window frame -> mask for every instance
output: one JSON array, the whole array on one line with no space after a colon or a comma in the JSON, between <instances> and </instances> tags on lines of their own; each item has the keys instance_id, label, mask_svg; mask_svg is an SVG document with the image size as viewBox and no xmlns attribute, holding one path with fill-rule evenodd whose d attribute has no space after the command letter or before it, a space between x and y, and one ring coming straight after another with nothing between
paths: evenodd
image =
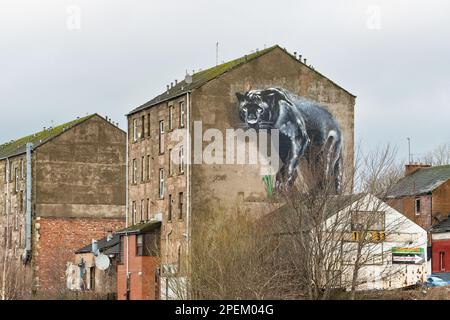
<instances>
[{"instance_id":1,"label":"window frame","mask_svg":"<svg viewBox=\"0 0 450 320\"><path fill-rule=\"evenodd\" d=\"M185 116L186 112L185 107L185 102L183 101L182 100L179 104L179 124L180 128L184 128L185 126Z\"/></svg>"},{"instance_id":2,"label":"window frame","mask_svg":"<svg viewBox=\"0 0 450 320\"><path fill-rule=\"evenodd\" d=\"M168 211L167 220L168 222L172 222L173 214L173 203L172 194L169 194L168 197Z\"/></svg>"},{"instance_id":3,"label":"window frame","mask_svg":"<svg viewBox=\"0 0 450 320\"><path fill-rule=\"evenodd\" d=\"M178 167L179 174L184 174L184 148L185 147L181 146L179 148L179 163Z\"/></svg>"},{"instance_id":4,"label":"window frame","mask_svg":"<svg viewBox=\"0 0 450 320\"><path fill-rule=\"evenodd\" d=\"M164 170L165 169L161 168L159 170L159 198L162 199L164 198L165 187L164 174Z\"/></svg>"},{"instance_id":5,"label":"window frame","mask_svg":"<svg viewBox=\"0 0 450 320\"><path fill-rule=\"evenodd\" d=\"M414 200L414 207L415 215L418 216L421 214L421 199L420 197L416 197Z\"/></svg>"},{"instance_id":6,"label":"window frame","mask_svg":"<svg viewBox=\"0 0 450 320\"><path fill-rule=\"evenodd\" d=\"M159 123L159 153L160 155L164 154L164 136L165 132L164 125L164 120L160 120Z\"/></svg>"},{"instance_id":7,"label":"window frame","mask_svg":"<svg viewBox=\"0 0 450 320\"><path fill-rule=\"evenodd\" d=\"M139 140L138 131L138 119L136 118L133 119L133 125L132 123L133 129L133 142L137 142Z\"/></svg>"},{"instance_id":8,"label":"window frame","mask_svg":"<svg viewBox=\"0 0 450 320\"><path fill-rule=\"evenodd\" d=\"M179 192L178 195L178 218L179 220L183 220L184 215L183 211L184 207L184 194L183 192Z\"/></svg>"}]
</instances>

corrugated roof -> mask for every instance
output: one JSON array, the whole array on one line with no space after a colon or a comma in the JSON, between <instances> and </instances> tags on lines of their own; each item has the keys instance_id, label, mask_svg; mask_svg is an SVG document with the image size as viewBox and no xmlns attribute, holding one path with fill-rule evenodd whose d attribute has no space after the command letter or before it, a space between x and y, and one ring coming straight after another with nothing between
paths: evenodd
<instances>
[{"instance_id":1,"label":"corrugated roof","mask_svg":"<svg viewBox=\"0 0 450 320\"><path fill-rule=\"evenodd\" d=\"M143 222L132 226L122 230L116 232L116 234L120 235L131 234L140 234L152 231L157 229L161 227L161 221L158 221L154 220L156 221Z\"/></svg>"},{"instance_id":2,"label":"corrugated roof","mask_svg":"<svg viewBox=\"0 0 450 320\"><path fill-rule=\"evenodd\" d=\"M296 57L277 45L268 48L224 63L200 72L194 73L192 76L192 82L188 84L184 79L172 88L161 94L135 109L131 111L128 115L130 115L157 104L179 96L200 87L206 83L235 68L250 61L260 57L269 52L277 48L282 50L297 62L301 63ZM329 79L327 78L332 83L354 97L355 96ZM325 78L325 76L311 67L310 69Z\"/></svg>"},{"instance_id":3,"label":"corrugated roof","mask_svg":"<svg viewBox=\"0 0 450 320\"><path fill-rule=\"evenodd\" d=\"M408 175L403 178L389 190L387 198L398 198L407 196L411 196L430 193L445 182L450 179L450 165L445 165L443 166L438 166L427 168L423 168L416 171Z\"/></svg>"},{"instance_id":4,"label":"corrugated roof","mask_svg":"<svg viewBox=\"0 0 450 320\"><path fill-rule=\"evenodd\" d=\"M26 152L26 145L28 142L32 142L35 148L54 138L69 129L87 120L96 115L97 114L94 114L84 117L65 123L49 129L44 130L16 140L0 145L0 160L4 159L8 157L16 156L22 154Z\"/></svg>"},{"instance_id":5,"label":"corrugated roof","mask_svg":"<svg viewBox=\"0 0 450 320\"><path fill-rule=\"evenodd\" d=\"M114 234L111 240L107 242L107 237L105 237L97 241L97 245L100 252L106 254L107 254L112 251L108 249L114 249L115 246L117 246L120 240L120 236L118 234ZM92 251L92 243L80 249L75 252L76 254L93 252Z\"/></svg>"}]
</instances>

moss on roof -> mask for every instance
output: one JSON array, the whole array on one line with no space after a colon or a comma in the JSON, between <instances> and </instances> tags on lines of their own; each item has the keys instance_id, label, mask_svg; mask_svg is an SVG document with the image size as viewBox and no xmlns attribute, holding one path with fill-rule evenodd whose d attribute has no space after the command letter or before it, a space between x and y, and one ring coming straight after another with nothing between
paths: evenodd
<instances>
[{"instance_id":1,"label":"moss on roof","mask_svg":"<svg viewBox=\"0 0 450 320\"><path fill-rule=\"evenodd\" d=\"M142 222L116 232L116 234L120 235L131 234L139 234L146 233L152 231L161 227L161 221L155 220L152 221Z\"/></svg>"},{"instance_id":2,"label":"moss on roof","mask_svg":"<svg viewBox=\"0 0 450 320\"><path fill-rule=\"evenodd\" d=\"M128 115L130 115L151 106L173 98L197 88L223 74L239 66L263 55L277 48L281 48L277 45L268 48L224 63L216 66L193 74L192 77L192 82L188 84L185 80L181 81L173 87L137 108L131 111Z\"/></svg>"},{"instance_id":3,"label":"moss on roof","mask_svg":"<svg viewBox=\"0 0 450 320\"><path fill-rule=\"evenodd\" d=\"M28 142L32 142L35 148L52 139L60 134L65 131L81 123L94 116L94 114L84 117L62 124L55 127L44 130L10 142L0 145L0 159L4 159L8 157L16 156L22 154L26 152L26 145Z\"/></svg>"}]
</instances>

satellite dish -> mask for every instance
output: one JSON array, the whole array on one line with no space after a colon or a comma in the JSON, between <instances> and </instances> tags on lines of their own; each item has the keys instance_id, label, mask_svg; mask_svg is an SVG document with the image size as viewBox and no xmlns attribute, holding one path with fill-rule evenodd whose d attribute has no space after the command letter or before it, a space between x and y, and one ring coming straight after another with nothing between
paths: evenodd
<instances>
[{"instance_id":1,"label":"satellite dish","mask_svg":"<svg viewBox=\"0 0 450 320\"><path fill-rule=\"evenodd\" d=\"M107 256L103 254L99 254L96 258L95 256L95 264L98 269L103 271L109 268L110 264L110 260L109 260L108 256Z\"/></svg>"}]
</instances>

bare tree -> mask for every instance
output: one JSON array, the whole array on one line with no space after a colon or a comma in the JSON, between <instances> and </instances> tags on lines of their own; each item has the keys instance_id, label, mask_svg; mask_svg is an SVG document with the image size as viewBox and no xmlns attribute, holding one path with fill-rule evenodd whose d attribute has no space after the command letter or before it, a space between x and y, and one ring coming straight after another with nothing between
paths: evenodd
<instances>
[{"instance_id":1,"label":"bare tree","mask_svg":"<svg viewBox=\"0 0 450 320\"><path fill-rule=\"evenodd\" d=\"M423 162L433 165L433 166L446 165L450 164L450 144L445 144L437 147L432 151L426 154L423 159Z\"/></svg>"}]
</instances>

